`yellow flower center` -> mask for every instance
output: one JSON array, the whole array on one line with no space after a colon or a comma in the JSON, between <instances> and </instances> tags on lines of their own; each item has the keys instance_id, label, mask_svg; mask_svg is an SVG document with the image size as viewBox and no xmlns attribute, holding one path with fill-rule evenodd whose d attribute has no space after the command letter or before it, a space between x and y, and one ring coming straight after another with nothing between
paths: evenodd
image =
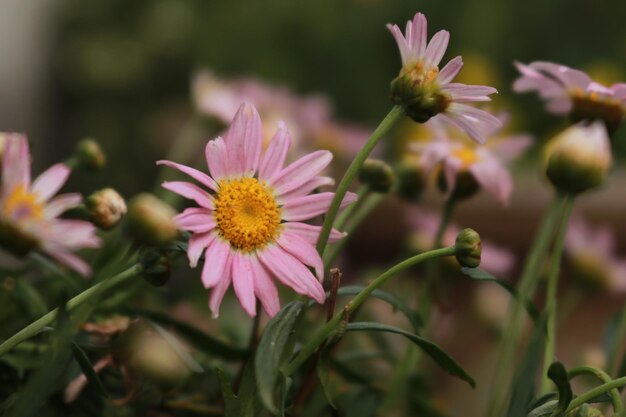
<instances>
[{"instance_id":1,"label":"yellow flower center","mask_svg":"<svg viewBox=\"0 0 626 417\"><path fill-rule=\"evenodd\" d=\"M470 148L464 147L455 150L452 152L453 156L460 160L462 164L461 170L467 169L470 166L478 161L478 156L474 150Z\"/></svg>"},{"instance_id":2,"label":"yellow flower center","mask_svg":"<svg viewBox=\"0 0 626 417\"><path fill-rule=\"evenodd\" d=\"M231 246L243 251L253 251L263 247L277 238L280 232L281 211L274 197L264 182L260 182L254 178L241 178L233 180L224 179L219 182L219 191L216 197L214 214L220 235L230 242Z\"/></svg>"},{"instance_id":3,"label":"yellow flower center","mask_svg":"<svg viewBox=\"0 0 626 417\"><path fill-rule=\"evenodd\" d=\"M579 88L576 88L569 91L573 103L571 113L574 120L587 120L600 119L604 120L607 125L610 129L615 129L620 123L626 112L626 108L620 101L608 96L603 95L596 92L586 92Z\"/></svg>"},{"instance_id":4,"label":"yellow flower center","mask_svg":"<svg viewBox=\"0 0 626 417\"><path fill-rule=\"evenodd\" d=\"M28 191L28 189L21 184L13 189L5 201L2 211L4 216L16 221L39 219L43 218L43 206L38 200L37 195Z\"/></svg>"}]
</instances>

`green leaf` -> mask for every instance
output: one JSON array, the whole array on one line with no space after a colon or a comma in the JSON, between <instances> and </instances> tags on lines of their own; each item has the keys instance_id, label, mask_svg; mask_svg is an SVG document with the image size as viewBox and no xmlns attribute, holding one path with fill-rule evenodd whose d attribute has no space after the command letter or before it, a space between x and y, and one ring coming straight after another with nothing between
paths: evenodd
<instances>
[{"instance_id":1,"label":"green leaf","mask_svg":"<svg viewBox=\"0 0 626 417\"><path fill-rule=\"evenodd\" d=\"M223 398L225 406L224 417L237 417L237 405L236 403L237 399L233 392L230 382L225 374L219 367L216 371L219 379Z\"/></svg>"},{"instance_id":2,"label":"green leaf","mask_svg":"<svg viewBox=\"0 0 626 417\"><path fill-rule=\"evenodd\" d=\"M527 417L542 417L550 415L557 409L559 401L557 400L551 400L544 403L535 408L529 413L528 413Z\"/></svg>"},{"instance_id":3,"label":"green leaf","mask_svg":"<svg viewBox=\"0 0 626 417\"><path fill-rule=\"evenodd\" d=\"M330 360L332 349L328 346L323 348L318 359L318 361L316 369L319 380L326 398L331 407L335 409L337 408L334 403L332 393L329 386L330 380Z\"/></svg>"},{"instance_id":4,"label":"green leaf","mask_svg":"<svg viewBox=\"0 0 626 417\"><path fill-rule=\"evenodd\" d=\"M217 369L218 378L220 379L222 393L225 405L224 417L254 417L260 415L257 409L257 394L256 383L254 375L254 365L250 361L245 367L240 386L239 393L236 397L230 383L227 377L222 370Z\"/></svg>"},{"instance_id":5,"label":"green leaf","mask_svg":"<svg viewBox=\"0 0 626 417\"><path fill-rule=\"evenodd\" d=\"M268 322L258 345L255 358L255 370L259 393L262 404L271 412L276 415L280 413L276 406L275 393L278 382L284 383L280 369L292 353L294 341L293 334L296 323L305 304L299 301L293 301L285 306L273 319Z\"/></svg>"},{"instance_id":6,"label":"green leaf","mask_svg":"<svg viewBox=\"0 0 626 417\"><path fill-rule=\"evenodd\" d=\"M475 382L463 368L455 360L436 344L426 339L406 331L393 326L383 324L366 322L356 322L347 324L347 331L376 331L393 333L401 335L409 339L420 348L437 363L437 365L447 372L469 383L471 387L475 387Z\"/></svg>"},{"instance_id":7,"label":"green leaf","mask_svg":"<svg viewBox=\"0 0 626 417\"><path fill-rule=\"evenodd\" d=\"M522 303L528 314L535 323L536 323L540 315L539 311L532 301L524 298L519 294L516 288L504 280L497 278L488 272L479 268L473 268L463 267L461 269L463 273L471 278L476 280L493 282L495 283L510 293L513 298Z\"/></svg>"},{"instance_id":8,"label":"green leaf","mask_svg":"<svg viewBox=\"0 0 626 417\"><path fill-rule=\"evenodd\" d=\"M23 278L20 278L15 280L15 294L19 301L30 318L37 319L46 314L49 310L46 304L34 287Z\"/></svg>"},{"instance_id":9,"label":"green leaf","mask_svg":"<svg viewBox=\"0 0 626 417\"><path fill-rule=\"evenodd\" d=\"M177 320L166 314L158 312L138 309L128 311L132 314L138 315L159 323L166 326L171 326L180 336L186 340L198 350L228 361L238 361L245 360L248 356L248 351L249 350L229 345L205 333L199 329L187 323Z\"/></svg>"},{"instance_id":10,"label":"green leaf","mask_svg":"<svg viewBox=\"0 0 626 417\"><path fill-rule=\"evenodd\" d=\"M72 343L72 352L83 373L84 373L91 386L96 388L97 393L104 397L108 399L109 395L107 391L99 377L97 372L94 369L92 364L85 353L80 346L75 343Z\"/></svg>"},{"instance_id":11,"label":"green leaf","mask_svg":"<svg viewBox=\"0 0 626 417\"><path fill-rule=\"evenodd\" d=\"M341 415L347 417L373 417L375 416L381 400L381 396L380 393L370 388L363 388L353 396L349 402L347 403L345 413Z\"/></svg>"},{"instance_id":12,"label":"green leaf","mask_svg":"<svg viewBox=\"0 0 626 417\"><path fill-rule=\"evenodd\" d=\"M151 321L147 321L161 335L172 348L180 358L187 366L191 371L198 373L202 373L203 369L191 356L184 346L180 343L178 339L158 324Z\"/></svg>"},{"instance_id":13,"label":"green leaf","mask_svg":"<svg viewBox=\"0 0 626 417\"><path fill-rule=\"evenodd\" d=\"M557 388L559 393L558 402L558 406L553 415L556 417L562 415L568 407L573 397L573 393L568 379L567 371L562 363L557 361L551 364L548 370L548 377L553 381Z\"/></svg>"},{"instance_id":14,"label":"green leaf","mask_svg":"<svg viewBox=\"0 0 626 417\"><path fill-rule=\"evenodd\" d=\"M531 339L526 348L526 352L518 369L513 383L511 399L508 407L507 417L526 417L527 413L535 395L536 377L543 358L543 346L546 330L546 321L545 316L541 316L534 329Z\"/></svg>"}]
</instances>

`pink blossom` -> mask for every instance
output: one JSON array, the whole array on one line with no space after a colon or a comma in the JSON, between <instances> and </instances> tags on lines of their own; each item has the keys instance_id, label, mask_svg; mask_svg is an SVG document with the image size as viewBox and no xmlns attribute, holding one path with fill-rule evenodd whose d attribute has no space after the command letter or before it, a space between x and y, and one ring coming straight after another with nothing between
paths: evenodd
<instances>
[{"instance_id":1,"label":"pink blossom","mask_svg":"<svg viewBox=\"0 0 626 417\"><path fill-rule=\"evenodd\" d=\"M436 169L441 168L445 179L448 195L454 191L459 174L469 173L478 184L492 195L501 205L507 205L513 188L513 183L511 175L506 165L525 151L532 144L532 138L526 135L499 136L499 127L486 132L487 140L485 144L477 144L466 139L453 129L434 118L424 125L430 132L433 140L426 143L419 143L412 145L412 150L416 152L426 175L430 175ZM503 125L508 121L506 115L500 115Z\"/></svg>"},{"instance_id":2,"label":"pink blossom","mask_svg":"<svg viewBox=\"0 0 626 417\"><path fill-rule=\"evenodd\" d=\"M87 221L59 219L59 215L71 208L78 206L83 199L78 193L62 194L54 197L67 180L71 171L69 167L61 163L54 165L31 182L31 158L27 138L20 134L7 134L2 163L2 180L0 192L0 239L5 248L21 255L32 249L40 250L84 276L91 274L90 267L81 259L71 252L81 248L95 248L100 246L100 240L95 234L96 228Z\"/></svg>"},{"instance_id":3,"label":"pink blossom","mask_svg":"<svg viewBox=\"0 0 626 417\"><path fill-rule=\"evenodd\" d=\"M616 256L616 246L614 232L607 226L593 227L580 217L573 217L568 228L565 244L565 251L573 266L577 277L594 286L604 288L621 293L626 291L626 259L621 259Z\"/></svg>"},{"instance_id":4,"label":"pink blossom","mask_svg":"<svg viewBox=\"0 0 626 417\"><path fill-rule=\"evenodd\" d=\"M396 25L387 25L395 39L400 51L403 67L400 76L395 80L406 81L410 85L412 101L418 100L420 109L435 105L434 109L428 109L428 115L421 122L433 117L457 127L478 142L484 142L484 130L492 130L500 126L500 121L488 112L472 107L466 103L490 101L490 94L498 93L494 87L462 84L452 82L463 66L462 57L458 56L452 59L440 70L439 65L448 46L449 32L444 29L438 32L427 42L427 18L421 13L417 13L412 20L407 22L405 33ZM404 84L400 89L407 88Z\"/></svg>"},{"instance_id":5,"label":"pink blossom","mask_svg":"<svg viewBox=\"0 0 626 417\"><path fill-rule=\"evenodd\" d=\"M275 279L294 289L297 293L306 295L323 304L326 295L321 284L324 276L323 263L315 248L321 227L302 222L324 214L334 196L332 192L311 193L318 188L331 183L333 179L319 175L333 158L329 151L315 151L284 167L292 137L282 122L263 154L262 149L262 128L261 119L255 107L245 103L239 109L224 136L208 142L205 150L209 174L169 161L156 162L180 170L198 182L201 186L188 182L164 182L163 187L195 202L198 207L188 208L175 218L178 228L192 232L187 253L192 268L196 266L203 254L202 284L211 290L209 306L216 318L219 313L219 308L225 293L231 284L244 310L251 316L256 315L256 298L269 316L273 316L280 310L280 304ZM342 203L346 205L356 200L356 196L350 192ZM342 233L333 230L330 241L335 241L343 237Z\"/></svg>"},{"instance_id":6,"label":"pink blossom","mask_svg":"<svg viewBox=\"0 0 626 417\"><path fill-rule=\"evenodd\" d=\"M617 126L626 112L626 83L617 83L607 87L591 79L589 75L579 70L551 62L536 61L528 65L516 62L515 65L522 75L513 83L513 89L517 92L536 91L541 98L547 102L546 106L549 111L555 114L564 115L572 114L576 119L588 119L603 118L612 128Z\"/></svg>"},{"instance_id":7,"label":"pink blossom","mask_svg":"<svg viewBox=\"0 0 626 417\"><path fill-rule=\"evenodd\" d=\"M413 240L421 250L429 250L433 247L435 237L440 221L440 216L429 210L419 207L412 206L407 211L409 224L414 234ZM481 239L482 247L481 268L499 277L508 275L512 270L515 264L515 257L510 251L503 249L487 240ZM454 246L457 235L462 230L458 225L450 224L445 231L443 238L443 246Z\"/></svg>"}]
</instances>

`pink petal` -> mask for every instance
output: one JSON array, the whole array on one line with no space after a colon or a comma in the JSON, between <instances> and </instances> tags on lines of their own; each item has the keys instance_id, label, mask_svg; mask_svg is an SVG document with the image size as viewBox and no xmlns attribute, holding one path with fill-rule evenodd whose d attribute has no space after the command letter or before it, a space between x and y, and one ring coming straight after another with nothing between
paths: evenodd
<instances>
[{"instance_id":1,"label":"pink petal","mask_svg":"<svg viewBox=\"0 0 626 417\"><path fill-rule=\"evenodd\" d=\"M258 168L262 145L262 129L260 117L253 105L244 102L239 108L224 138L228 155L229 167L231 173L237 175L244 174L251 175L255 173Z\"/></svg>"},{"instance_id":2,"label":"pink petal","mask_svg":"<svg viewBox=\"0 0 626 417\"><path fill-rule=\"evenodd\" d=\"M215 181L210 177L206 174L194 168L172 162L173 161L162 160L156 161L157 165L163 165L172 168L176 169L186 174L210 189L217 191L217 185Z\"/></svg>"},{"instance_id":3,"label":"pink petal","mask_svg":"<svg viewBox=\"0 0 626 417\"><path fill-rule=\"evenodd\" d=\"M188 208L181 213L175 216L173 220L177 228L197 233L203 233L208 232L216 227L216 222L212 212L206 209L193 207L195 208Z\"/></svg>"},{"instance_id":4,"label":"pink petal","mask_svg":"<svg viewBox=\"0 0 626 417\"><path fill-rule=\"evenodd\" d=\"M305 156L297 160L278 173L275 177L269 180L270 185L275 189L277 195L282 195L299 187L319 174L332 160L332 153L328 151L316 151Z\"/></svg>"},{"instance_id":5,"label":"pink petal","mask_svg":"<svg viewBox=\"0 0 626 417\"><path fill-rule=\"evenodd\" d=\"M78 206L82 201L82 196L77 193L72 193L70 194L63 194L56 197L46 204L44 208L44 217L48 219L54 218L71 208Z\"/></svg>"},{"instance_id":6,"label":"pink petal","mask_svg":"<svg viewBox=\"0 0 626 417\"><path fill-rule=\"evenodd\" d=\"M437 77L437 80L441 86L442 85L447 84L455 78L463 66L462 56L457 56L448 62L439 73Z\"/></svg>"},{"instance_id":7,"label":"pink petal","mask_svg":"<svg viewBox=\"0 0 626 417\"><path fill-rule=\"evenodd\" d=\"M399 27L396 25L387 24L386 26L393 36L398 46L400 52L401 58L403 64L407 63L410 59L412 55L409 50L409 46Z\"/></svg>"},{"instance_id":8,"label":"pink petal","mask_svg":"<svg viewBox=\"0 0 626 417\"><path fill-rule=\"evenodd\" d=\"M427 44L427 21L425 16L421 13L417 13L414 17L412 24L413 28L411 33L412 37L411 43L412 49L417 59L422 58L426 50Z\"/></svg>"},{"instance_id":9,"label":"pink petal","mask_svg":"<svg viewBox=\"0 0 626 417\"><path fill-rule=\"evenodd\" d=\"M202 273L202 282L205 288L210 288L215 286L227 279L230 281L231 269L231 251L230 244L220 238L216 238L208 247L205 253L205 261Z\"/></svg>"},{"instance_id":10,"label":"pink petal","mask_svg":"<svg viewBox=\"0 0 626 417\"><path fill-rule=\"evenodd\" d=\"M437 67L446 51L448 45L449 37L449 32L445 30L441 30L434 35L430 41L426 49L424 56L424 61L427 66Z\"/></svg>"},{"instance_id":11,"label":"pink petal","mask_svg":"<svg viewBox=\"0 0 626 417\"><path fill-rule=\"evenodd\" d=\"M2 173L3 193L11 192L15 186L22 185L26 187L30 186L31 179L30 174L31 165L28 141L25 135L19 134L8 134L3 156Z\"/></svg>"},{"instance_id":12,"label":"pink petal","mask_svg":"<svg viewBox=\"0 0 626 417\"><path fill-rule=\"evenodd\" d=\"M270 179L279 172L283 168L291 142L291 137L284 123L280 122L277 131L269 144L261 163L259 170L259 178L266 179Z\"/></svg>"},{"instance_id":13,"label":"pink petal","mask_svg":"<svg viewBox=\"0 0 626 417\"><path fill-rule=\"evenodd\" d=\"M497 93L497 90L493 87L477 85L467 85L459 83L451 83L442 87L442 91L449 94L454 102L467 102L486 101L490 101L489 95Z\"/></svg>"},{"instance_id":14,"label":"pink petal","mask_svg":"<svg viewBox=\"0 0 626 417\"><path fill-rule=\"evenodd\" d=\"M509 171L505 168L494 158L493 159L487 160L471 165L469 169L479 184L486 190L495 197L498 202L504 206L507 205L513 187L513 183Z\"/></svg>"},{"instance_id":15,"label":"pink petal","mask_svg":"<svg viewBox=\"0 0 626 417\"><path fill-rule=\"evenodd\" d=\"M250 259L254 280L255 292L256 296L262 304L263 308L269 317L272 317L280 311L280 299L277 289L268 272L260 262L256 254L252 254Z\"/></svg>"},{"instance_id":16,"label":"pink petal","mask_svg":"<svg viewBox=\"0 0 626 417\"><path fill-rule=\"evenodd\" d=\"M196 185L188 182L178 181L167 181L162 184L163 188L178 194L188 199L194 200L198 204L203 207L210 209L214 209L213 199L211 195L207 192Z\"/></svg>"},{"instance_id":17,"label":"pink petal","mask_svg":"<svg viewBox=\"0 0 626 417\"><path fill-rule=\"evenodd\" d=\"M284 231L280 236L277 242L284 250L306 265L314 268L317 276L321 283L323 282L324 276L324 267L322 259L313 245L302 238L296 233Z\"/></svg>"},{"instance_id":18,"label":"pink petal","mask_svg":"<svg viewBox=\"0 0 626 417\"><path fill-rule=\"evenodd\" d=\"M298 188L295 189L278 197L279 203L284 203L292 199L310 194L315 190L321 187L325 186L334 185L334 179L329 177L319 176L313 178Z\"/></svg>"},{"instance_id":19,"label":"pink petal","mask_svg":"<svg viewBox=\"0 0 626 417\"><path fill-rule=\"evenodd\" d=\"M321 230L321 226L310 225L305 223L295 222L285 222L283 225L285 231L289 231L296 234L301 238L311 244L316 245L318 241ZM331 231L328 242L333 243L345 237L347 233L339 231L335 229L331 229Z\"/></svg>"},{"instance_id":20,"label":"pink petal","mask_svg":"<svg viewBox=\"0 0 626 417\"><path fill-rule=\"evenodd\" d=\"M289 221L297 221L306 220L317 216L327 211L335 194L331 192L322 192L324 193L315 194L296 198L284 204L282 208L282 219ZM345 196L340 207L343 207L357 200L356 194L348 192Z\"/></svg>"},{"instance_id":21,"label":"pink petal","mask_svg":"<svg viewBox=\"0 0 626 417\"><path fill-rule=\"evenodd\" d=\"M49 222L46 226L39 231L44 241L47 241L68 248L96 248L101 246L101 239L96 235L96 227L91 223L83 220L65 219L56 219Z\"/></svg>"},{"instance_id":22,"label":"pink petal","mask_svg":"<svg viewBox=\"0 0 626 417\"><path fill-rule=\"evenodd\" d=\"M65 184L72 170L65 164L60 163L52 166L38 177L32 184L32 191L38 195L40 201L46 201L56 194L61 187Z\"/></svg>"},{"instance_id":23,"label":"pink petal","mask_svg":"<svg viewBox=\"0 0 626 417\"><path fill-rule=\"evenodd\" d=\"M205 154L208 168L212 178L216 181L228 176L230 173L228 166L228 159L226 147L224 140L220 137L208 142L205 149Z\"/></svg>"},{"instance_id":24,"label":"pink petal","mask_svg":"<svg viewBox=\"0 0 626 417\"><path fill-rule=\"evenodd\" d=\"M291 255L287 253L281 248L275 245L271 245L258 253L258 256L265 267L267 267L284 284L290 287L300 294L306 295L314 299L320 304L325 301L325 292L321 284L305 266Z\"/></svg>"},{"instance_id":25,"label":"pink petal","mask_svg":"<svg viewBox=\"0 0 626 417\"><path fill-rule=\"evenodd\" d=\"M231 271L232 265L229 261L225 274L222 278L212 289L209 296L209 307L212 312L212 318L218 318L219 314L220 306L224 296L230 285L232 280L232 275Z\"/></svg>"},{"instance_id":26,"label":"pink petal","mask_svg":"<svg viewBox=\"0 0 626 417\"><path fill-rule=\"evenodd\" d=\"M50 256L58 261L63 264L74 270L84 277L91 275L91 269L89 265L84 261L80 258L69 251L60 246L53 245L55 246L46 246L43 248Z\"/></svg>"},{"instance_id":27,"label":"pink petal","mask_svg":"<svg viewBox=\"0 0 626 417\"><path fill-rule=\"evenodd\" d=\"M256 316L256 299L255 294L254 277L250 257L239 252L234 252L233 254L232 275L233 287L243 309L252 317Z\"/></svg>"},{"instance_id":28,"label":"pink petal","mask_svg":"<svg viewBox=\"0 0 626 417\"><path fill-rule=\"evenodd\" d=\"M197 265L198 261L205 249L211 245L216 238L217 234L213 232L206 232L204 233L195 233L190 237L187 251L187 255L190 262L190 266L194 269Z\"/></svg>"}]
</instances>

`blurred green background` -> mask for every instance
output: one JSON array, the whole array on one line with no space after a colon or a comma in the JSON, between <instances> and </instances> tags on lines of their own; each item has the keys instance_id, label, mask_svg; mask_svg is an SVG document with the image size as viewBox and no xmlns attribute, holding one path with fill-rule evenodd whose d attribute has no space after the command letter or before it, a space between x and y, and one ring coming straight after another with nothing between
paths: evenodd
<instances>
[{"instance_id":1,"label":"blurred green background","mask_svg":"<svg viewBox=\"0 0 626 417\"><path fill-rule=\"evenodd\" d=\"M88 185L75 177L73 186L94 188L94 183L113 185L129 196L151 185L156 171L153 161L164 156L174 137L193 112L190 96L190 77L195 69L209 67L222 76L256 76L303 93L320 92L329 95L340 118L375 125L389 108L388 85L400 68L399 53L384 24L391 22L402 25L418 10L428 15L429 35L444 28L451 32L451 42L445 61L461 53L467 62L460 79L470 82L487 83L500 89L493 106L513 110L515 124L541 138L564 123L546 114L535 95L512 96L510 86L515 74L512 62L546 59L589 70L597 79L608 83L624 79L626 68L626 2L619 0L498 1L494 0L436 1L364 0L268 1L248 0L226 1L194 0L39 0L33 1L3 0L0 10L0 129L28 132L35 147L36 171L69 154L73 143L86 135L99 139L110 156L111 163L104 173L88 179Z\"/></svg>"}]
</instances>

